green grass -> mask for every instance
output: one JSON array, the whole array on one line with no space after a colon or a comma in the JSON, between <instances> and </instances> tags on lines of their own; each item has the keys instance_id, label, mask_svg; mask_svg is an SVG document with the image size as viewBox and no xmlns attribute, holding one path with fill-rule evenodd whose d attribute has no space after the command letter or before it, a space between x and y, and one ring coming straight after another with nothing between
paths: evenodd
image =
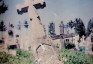
<instances>
[{"instance_id":1,"label":"green grass","mask_svg":"<svg viewBox=\"0 0 93 64\"><path fill-rule=\"evenodd\" d=\"M4 52L0 52L0 64L35 64L34 59L34 58L31 54L26 51L23 51L19 49L15 50L17 51L17 55L16 56L12 56L8 54L7 54Z\"/></svg>"},{"instance_id":2,"label":"green grass","mask_svg":"<svg viewBox=\"0 0 93 64\"><path fill-rule=\"evenodd\" d=\"M65 58L66 60L65 62L63 59L64 63L65 64L93 64L93 56L91 55L86 55L86 54L74 51L70 51L66 49L63 49L59 51L59 54L62 59Z\"/></svg>"}]
</instances>

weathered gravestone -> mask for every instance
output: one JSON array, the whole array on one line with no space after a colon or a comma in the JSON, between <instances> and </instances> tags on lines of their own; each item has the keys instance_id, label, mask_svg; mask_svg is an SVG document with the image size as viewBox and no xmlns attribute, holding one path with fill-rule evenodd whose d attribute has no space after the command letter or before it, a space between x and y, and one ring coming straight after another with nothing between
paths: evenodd
<instances>
[{"instance_id":1,"label":"weathered gravestone","mask_svg":"<svg viewBox=\"0 0 93 64\"><path fill-rule=\"evenodd\" d=\"M30 32L31 30L29 37L30 35L29 39L30 38L29 40L31 41L27 41L31 43L29 44L33 44L30 42L34 42L32 41L36 39L36 38L40 38L44 36L45 34L43 27L43 26L40 22L40 16L39 18L37 11L36 13L36 9L43 9L46 5L44 1L45 0L25 0L25 3L22 5L20 5L20 4L16 6L18 14L22 14L27 12L29 16L30 20L30 26L29 24ZM21 37L21 43L24 42L25 42L25 41L24 37L23 40ZM24 48L24 46L20 46L23 47L20 49Z\"/></svg>"},{"instance_id":2,"label":"weathered gravestone","mask_svg":"<svg viewBox=\"0 0 93 64\"><path fill-rule=\"evenodd\" d=\"M44 0L25 0L25 1L24 5L19 5L21 4L17 5L16 9L17 7L17 10L18 14L22 14L28 12L29 17L31 22L29 27L31 28L31 33L30 37L31 35L30 40L29 42L31 46L31 51L35 58L38 64L61 64L61 61L59 61L58 57L56 52L52 46L51 44L50 46L51 41L46 37L47 38L44 38L45 34L43 27L43 26L40 22L40 16L39 18L37 11L36 13L36 9L43 9L46 5Z\"/></svg>"}]
</instances>

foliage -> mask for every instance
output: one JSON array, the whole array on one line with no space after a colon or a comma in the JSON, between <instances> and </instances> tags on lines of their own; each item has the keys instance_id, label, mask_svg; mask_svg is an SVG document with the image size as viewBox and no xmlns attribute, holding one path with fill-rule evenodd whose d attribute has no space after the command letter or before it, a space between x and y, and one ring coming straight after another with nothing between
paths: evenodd
<instances>
[{"instance_id":1,"label":"foliage","mask_svg":"<svg viewBox=\"0 0 93 64\"><path fill-rule=\"evenodd\" d=\"M19 49L17 51L17 56L12 56L8 54L7 54L4 52L0 52L0 64L35 64L34 61L34 57L29 53L25 51L23 51Z\"/></svg>"},{"instance_id":2,"label":"foliage","mask_svg":"<svg viewBox=\"0 0 93 64\"><path fill-rule=\"evenodd\" d=\"M17 57L22 58L25 60L24 63L25 64L36 64L32 61L34 61L34 58L29 52L21 50L22 49L17 49L16 54ZM26 61L26 62L25 63L25 61Z\"/></svg>"},{"instance_id":3,"label":"foliage","mask_svg":"<svg viewBox=\"0 0 93 64\"><path fill-rule=\"evenodd\" d=\"M0 31L6 31L7 30L5 25L3 20L2 22L1 20L0 25Z\"/></svg>"},{"instance_id":4,"label":"foliage","mask_svg":"<svg viewBox=\"0 0 93 64\"><path fill-rule=\"evenodd\" d=\"M32 55L26 51L20 50L22 49L17 49L16 52L16 56L24 58L28 58L33 56Z\"/></svg>"},{"instance_id":5,"label":"foliage","mask_svg":"<svg viewBox=\"0 0 93 64\"><path fill-rule=\"evenodd\" d=\"M68 27L70 27L72 29L75 25L75 24L71 19L71 21L67 23Z\"/></svg>"},{"instance_id":6,"label":"foliage","mask_svg":"<svg viewBox=\"0 0 93 64\"><path fill-rule=\"evenodd\" d=\"M85 53L86 52L85 47L86 46L81 46L79 47L80 51L80 52Z\"/></svg>"},{"instance_id":7,"label":"foliage","mask_svg":"<svg viewBox=\"0 0 93 64\"><path fill-rule=\"evenodd\" d=\"M49 35L52 36L56 35L55 32L55 25L52 21L49 25Z\"/></svg>"},{"instance_id":8,"label":"foliage","mask_svg":"<svg viewBox=\"0 0 93 64\"><path fill-rule=\"evenodd\" d=\"M70 51L66 49L63 49L59 51L59 54L62 59L63 59L64 63L65 64L93 64L93 56L84 54L76 51ZM64 57L66 60L67 61L64 61Z\"/></svg>"},{"instance_id":9,"label":"foliage","mask_svg":"<svg viewBox=\"0 0 93 64\"><path fill-rule=\"evenodd\" d=\"M5 13L6 10L8 10L8 7L5 5L4 0L0 0L0 3L2 3L0 6L0 14Z\"/></svg>"},{"instance_id":10,"label":"foliage","mask_svg":"<svg viewBox=\"0 0 93 64\"><path fill-rule=\"evenodd\" d=\"M11 55L7 54L4 52L0 52L0 64L17 64L18 60L20 60L16 57L12 57ZM14 63L16 59L17 62L15 63Z\"/></svg>"},{"instance_id":11,"label":"foliage","mask_svg":"<svg viewBox=\"0 0 93 64\"><path fill-rule=\"evenodd\" d=\"M87 37L90 35L91 31L90 29L93 28L93 19L90 19L87 26Z\"/></svg>"},{"instance_id":12,"label":"foliage","mask_svg":"<svg viewBox=\"0 0 93 64\"><path fill-rule=\"evenodd\" d=\"M80 18L76 18L75 23L75 32L80 35L79 36L81 39L84 34L85 37L86 33L85 30L86 30L83 22Z\"/></svg>"},{"instance_id":13,"label":"foliage","mask_svg":"<svg viewBox=\"0 0 93 64\"><path fill-rule=\"evenodd\" d=\"M75 44L69 42L65 42L64 45L66 49L68 49L75 48Z\"/></svg>"},{"instance_id":14,"label":"foliage","mask_svg":"<svg viewBox=\"0 0 93 64\"><path fill-rule=\"evenodd\" d=\"M83 35L86 36L86 31L85 26L83 22L80 18L76 18L75 21L72 21L72 20L66 24L72 29L73 28L74 28L76 33L78 34L80 38L78 39L82 38Z\"/></svg>"},{"instance_id":15,"label":"foliage","mask_svg":"<svg viewBox=\"0 0 93 64\"><path fill-rule=\"evenodd\" d=\"M6 52L0 52L0 64L2 64L8 61L7 57L9 56L4 53Z\"/></svg>"}]
</instances>

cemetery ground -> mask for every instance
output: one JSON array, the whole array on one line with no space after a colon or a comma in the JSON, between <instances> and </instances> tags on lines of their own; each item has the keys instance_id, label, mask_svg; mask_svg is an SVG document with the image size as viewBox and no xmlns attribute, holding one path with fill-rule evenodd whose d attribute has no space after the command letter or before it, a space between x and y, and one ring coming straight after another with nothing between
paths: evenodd
<instances>
[{"instance_id":1,"label":"cemetery ground","mask_svg":"<svg viewBox=\"0 0 93 64\"><path fill-rule=\"evenodd\" d=\"M81 52L68 50L69 49L63 49L59 51L59 54L62 59L62 60L64 63L65 64L93 64L93 55L89 55Z\"/></svg>"},{"instance_id":2,"label":"cemetery ground","mask_svg":"<svg viewBox=\"0 0 93 64\"><path fill-rule=\"evenodd\" d=\"M16 52L17 53L16 56L11 56L13 55L8 54L5 52L0 52L0 64L35 64L34 60L34 56L33 58L32 54L28 53L30 52L19 50L21 49L17 49Z\"/></svg>"},{"instance_id":3,"label":"cemetery ground","mask_svg":"<svg viewBox=\"0 0 93 64\"><path fill-rule=\"evenodd\" d=\"M89 55L79 52L75 51L71 51L67 49L63 49L58 52L58 53L61 58L62 62L62 64L89 64L93 64L93 55ZM16 52L17 53L16 56L13 56L8 54L4 52L0 52L0 64L36 64L35 61L34 57L33 56L33 55L26 51L23 51L19 49L17 49ZM63 62L64 62L65 63L63 63Z\"/></svg>"}]
</instances>

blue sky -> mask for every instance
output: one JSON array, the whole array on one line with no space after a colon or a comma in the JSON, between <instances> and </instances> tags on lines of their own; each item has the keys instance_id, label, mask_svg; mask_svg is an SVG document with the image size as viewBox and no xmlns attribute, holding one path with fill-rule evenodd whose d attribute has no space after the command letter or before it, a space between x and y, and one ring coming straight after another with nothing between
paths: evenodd
<instances>
[{"instance_id":1,"label":"blue sky","mask_svg":"<svg viewBox=\"0 0 93 64\"><path fill-rule=\"evenodd\" d=\"M41 18L43 24L47 26L45 27L47 27L49 23L53 21L53 22L57 23L55 24L56 26L56 30L58 31L60 30L57 30L59 26L60 21L63 21L65 24L71 20L75 20L75 18L81 18L85 24L86 26L87 24L87 22L90 21L88 20L93 18L93 0L45 0L47 5L44 9L40 9L39 8L38 13ZM29 21L28 14L26 13L22 15L18 15L15 7L16 7L17 4L21 4L24 3L24 0L4 0L6 4L8 7L8 9L4 14L0 15L0 21L3 20L7 23L6 24L9 22L10 22L16 25L17 23L18 25L18 21L24 22L22 21L27 20Z\"/></svg>"}]
</instances>

